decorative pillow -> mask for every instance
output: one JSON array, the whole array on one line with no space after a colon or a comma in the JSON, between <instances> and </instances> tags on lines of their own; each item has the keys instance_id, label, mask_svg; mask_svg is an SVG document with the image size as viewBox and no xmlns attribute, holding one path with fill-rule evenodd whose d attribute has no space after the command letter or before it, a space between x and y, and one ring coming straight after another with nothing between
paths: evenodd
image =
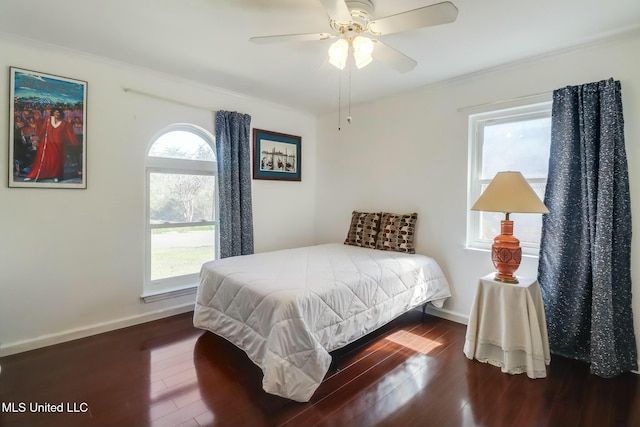
<instances>
[{"instance_id":1,"label":"decorative pillow","mask_svg":"<svg viewBox=\"0 0 640 427\"><path fill-rule=\"evenodd\" d=\"M353 210L351 222L347 237L344 244L369 248L376 249L377 238L380 224L380 213L370 213L354 211Z\"/></svg>"},{"instance_id":2,"label":"decorative pillow","mask_svg":"<svg viewBox=\"0 0 640 427\"><path fill-rule=\"evenodd\" d=\"M383 212L380 224L380 229L377 240L376 248L382 250L387 250L415 254L414 239L415 226L417 219L418 213L404 214L398 214Z\"/></svg>"}]
</instances>

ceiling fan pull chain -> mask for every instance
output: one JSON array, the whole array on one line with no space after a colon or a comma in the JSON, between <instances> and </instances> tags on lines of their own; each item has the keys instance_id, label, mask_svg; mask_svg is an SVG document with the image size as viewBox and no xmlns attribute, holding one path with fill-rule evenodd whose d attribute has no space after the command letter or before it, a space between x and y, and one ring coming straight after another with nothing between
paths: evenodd
<instances>
[{"instance_id":1,"label":"ceiling fan pull chain","mask_svg":"<svg viewBox=\"0 0 640 427\"><path fill-rule=\"evenodd\" d=\"M349 67L349 71L348 80L349 78L348 85L349 85L348 92L348 113L347 120L348 124L351 124L352 120L351 113L351 89L352 85L351 82L351 78L352 72L351 74L352 68L350 63Z\"/></svg>"},{"instance_id":2,"label":"ceiling fan pull chain","mask_svg":"<svg viewBox=\"0 0 640 427\"><path fill-rule=\"evenodd\" d=\"M342 70L339 71L338 97L338 129L340 132L341 128L341 92L342 74Z\"/></svg>"}]
</instances>

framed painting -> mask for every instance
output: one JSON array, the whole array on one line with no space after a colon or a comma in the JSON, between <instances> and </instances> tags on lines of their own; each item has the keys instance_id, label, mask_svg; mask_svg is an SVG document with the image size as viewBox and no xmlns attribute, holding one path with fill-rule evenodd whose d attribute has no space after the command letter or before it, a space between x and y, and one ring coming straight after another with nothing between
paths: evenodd
<instances>
[{"instance_id":1,"label":"framed painting","mask_svg":"<svg viewBox=\"0 0 640 427\"><path fill-rule=\"evenodd\" d=\"M253 128L253 179L275 180L301 181L301 137L297 136Z\"/></svg>"},{"instance_id":2,"label":"framed painting","mask_svg":"<svg viewBox=\"0 0 640 427\"><path fill-rule=\"evenodd\" d=\"M72 79L14 67L10 67L10 98L9 167L9 187L38 188L86 188L86 164L87 82Z\"/></svg>"}]
</instances>

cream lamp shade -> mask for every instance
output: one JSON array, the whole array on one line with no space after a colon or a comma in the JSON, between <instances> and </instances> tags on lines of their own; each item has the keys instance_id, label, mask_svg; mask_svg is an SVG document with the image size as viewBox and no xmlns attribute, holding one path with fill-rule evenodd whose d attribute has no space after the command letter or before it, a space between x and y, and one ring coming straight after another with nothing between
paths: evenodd
<instances>
[{"instance_id":1,"label":"cream lamp shade","mask_svg":"<svg viewBox=\"0 0 640 427\"><path fill-rule=\"evenodd\" d=\"M508 171L503 172L498 172L494 178L470 210L511 213L549 213L547 208L520 172Z\"/></svg>"}]
</instances>

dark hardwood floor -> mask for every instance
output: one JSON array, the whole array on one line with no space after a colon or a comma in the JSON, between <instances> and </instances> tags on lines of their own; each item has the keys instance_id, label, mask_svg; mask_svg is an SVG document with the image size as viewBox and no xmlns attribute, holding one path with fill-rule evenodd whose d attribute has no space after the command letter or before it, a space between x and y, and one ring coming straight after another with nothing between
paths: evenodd
<instances>
[{"instance_id":1,"label":"dark hardwood floor","mask_svg":"<svg viewBox=\"0 0 640 427\"><path fill-rule=\"evenodd\" d=\"M217 336L193 328L190 313L0 359L0 426L313 426L640 426L640 376L629 374L608 380L590 375L586 364L553 356L546 379L531 380L524 375L513 376L501 373L499 368L466 359L462 353L466 326L428 316L422 324L418 311L403 316L367 339L354 344L340 354L340 370L329 373L309 403L298 403L264 393L261 388L261 372L240 350Z\"/></svg>"}]
</instances>

